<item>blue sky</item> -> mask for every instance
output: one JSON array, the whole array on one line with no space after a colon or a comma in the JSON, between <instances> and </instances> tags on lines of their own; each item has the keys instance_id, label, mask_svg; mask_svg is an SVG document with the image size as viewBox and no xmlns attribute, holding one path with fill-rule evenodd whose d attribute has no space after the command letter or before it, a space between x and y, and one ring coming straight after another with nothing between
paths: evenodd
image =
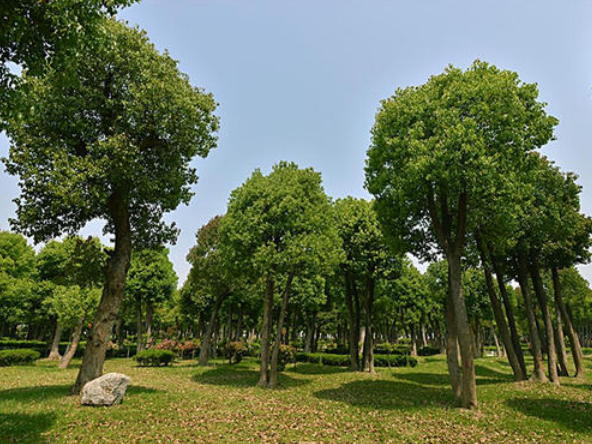
<instances>
[{"instance_id":1,"label":"blue sky","mask_svg":"<svg viewBox=\"0 0 592 444\"><path fill-rule=\"evenodd\" d=\"M380 100L391 95L396 88L423 83L432 74L440 73L448 64L465 67L478 58L517 72L525 82L538 82L542 100L549 102L548 111L560 119L556 140L543 150L564 169L578 172L583 187L582 204L584 212L592 215L592 26L592 1L427 1L269 0L145 0L123 11L119 16L145 29L159 50L168 49L194 84L212 92L219 103L221 122L218 147L207 159L196 162L200 178L191 204L172 213L167 219L176 221L182 232L177 244L171 248L171 257L182 282L189 268L184 257L193 243L196 230L212 216L224 212L229 194L257 167L267 171L280 160L292 160L303 166L311 166L322 173L326 192L335 198L349 195L367 197L363 187L363 167L371 126ZM14 212L13 198L18 195L16 179L0 173L0 228L8 228L7 220ZM84 234L100 234L102 223L94 222L84 229ZM0 137L0 157L8 153L8 140ZM584 275L592 281L592 266L582 267Z\"/></svg>"}]
</instances>

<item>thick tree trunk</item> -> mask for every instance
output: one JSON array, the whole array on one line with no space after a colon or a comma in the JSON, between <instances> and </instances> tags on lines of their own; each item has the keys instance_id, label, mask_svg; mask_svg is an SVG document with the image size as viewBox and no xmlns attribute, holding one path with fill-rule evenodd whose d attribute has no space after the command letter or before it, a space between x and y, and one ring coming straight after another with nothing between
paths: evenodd
<instances>
[{"instance_id":1,"label":"thick tree trunk","mask_svg":"<svg viewBox=\"0 0 592 444\"><path fill-rule=\"evenodd\" d=\"M534 368L531 379L543 382L548 380L545 374L543 362L541 342L537 326L535 308L532 301L528 279L528 266L523 255L519 253L518 258L518 280L524 300L525 307L529 329L531 348L531 352L533 356Z\"/></svg>"},{"instance_id":2,"label":"thick tree trunk","mask_svg":"<svg viewBox=\"0 0 592 444\"><path fill-rule=\"evenodd\" d=\"M372 325L372 312L374 300L374 289L375 283L373 278L368 277L364 296L365 316L365 322L366 332L364 344L364 371L368 371L370 373L375 373L374 362L374 335Z\"/></svg>"},{"instance_id":3,"label":"thick tree trunk","mask_svg":"<svg viewBox=\"0 0 592 444\"><path fill-rule=\"evenodd\" d=\"M143 331L142 308L141 297L138 295L136 295L135 307L136 313L136 352L138 353L144 349L143 342Z\"/></svg>"},{"instance_id":4,"label":"thick tree trunk","mask_svg":"<svg viewBox=\"0 0 592 444\"><path fill-rule=\"evenodd\" d=\"M476 379L474 361L474 353L470 329L467 316L464 298L462 291L462 279L461 256L458 250L447 255L450 272L450 277L451 297L454 309L454 313L457 326L459 347L461 352L462 370L462 407L469 409L477 408Z\"/></svg>"},{"instance_id":5,"label":"thick tree trunk","mask_svg":"<svg viewBox=\"0 0 592 444\"><path fill-rule=\"evenodd\" d=\"M200 353L199 358L198 365L203 366L208 364L210 348L215 325L218 317L218 313L221 306L223 302L230 292L226 291L220 291L217 295L206 329L205 333L200 346Z\"/></svg>"},{"instance_id":6,"label":"thick tree trunk","mask_svg":"<svg viewBox=\"0 0 592 444\"><path fill-rule=\"evenodd\" d=\"M414 357L417 357L418 344L417 343L418 341L417 328L416 324L412 324L411 329L411 348L410 355Z\"/></svg>"},{"instance_id":7,"label":"thick tree trunk","mask_svg":"<svg viewBox=\"0 0 592 444\"><path fill-rule=\"evenodd\" d=\"M268 387L268 375L269 353L270 342L272 327L272 313L273 309L274 287L273 278L269 277L268 276L267 281L264 308L263 320L261 336L261 355L260 378L258 384L261 387Z\"/></svg>"},{"instance_id":8,"label":"thick tree trunk","mask_svg":"<svg viewBox=\"0 0 592 444\"><path fill-rule=\"evenodd\" d=\"M493 310L495 320L500 332L501 338L507 353L508 360L510 364L516 381L527 380L526 371L522 366L509 330L506 321L500 301L498 298L495 288L485 246L484 246L480 237L477 237L477 244L480 251L481 260L485 276L486 286Z\"/></svg>"},{"instance_id":9,"label":"thick tree trunk","mask_svg":"<svg viewBox=\"0 0 592 444\"><path fill-rule=\"evenodd\" d=\"M460 406L462 403L462 391L460 367L458 360L459 351L458 350L458 334L453 305L450 295L448 293L446 305L446 322L447 326L446 341L446 354L448 370L451 382L455 405Z\"/></svg>"},{"instance_id":10,"label":"thick tree trunk","mask_svg":"<svg viewBox=\"0 0 592 444\"><path fill-rule=\"evenodd\" d=\"M271 389L277 387L278 383L277 372L278 374L279 356L279 350L282 339L282 330L288 305L292 282L295 273L290 273L287 279L278 321L276 336L273 348L271 360L271 371L268 385Z\"/></svg>"},{"instance_id":11,"label":"thick tree trunk","mask_svg":"<svg viewBox=\"0 0 592 444\"><path fill-rule=\"evenodd\" d=\"M154 310L154 306L152 301L148 300L146 303L146 317L145 321L146 341L146 348L151 348L153 344L152 331L153 316Z\"/></svg>"},{"instance_id":12,"label":"thick tree trunk","mask_svg":"<svg viewBox=\"0 0 592 444\"><path fill-rule=\"evenodd\" d=\"M558 271L556 267L552 267L552 273L555 299L561 315L561 319L565 326L568 338L570 343L575 369L575 378L583 378L585 374L585 368L583 364L583 355L580 342L579 337L573 326L572 319L563 300L563 296Z\"/></svg>"},{"instance_id":13,"label":"thick tree trunk","mask_svg":"<svg viewBox=\"0 0 592 444\"><path fill-rule=\"evenodd\" d=\"M62 334L63 329L60 323L57 321L55 333L53 339L49 355L47 360L54 360L56 361L61 359L61 356L59 352L59 345Z\"/></svg>"},{"instance_id":14,"label":"thick tree trunk","mask_svg":"<svg viewBox=\"0 0 592 444\"><path fill-rule=\"evenodd\" d=\"M350 369L354 371L359 371L359 334L356 330L356 313L354 309L352 282L351 275L347 274L345 278L346 288L346 302L349 318L348 340L349 344L350 364Z\"/></svg>"},{"instance_id":15,"label":"thick tree trunk","mask_svg":"<svg viewBox=\"0 0 592 444\"><path fill-rule=\"evenodd\" d=\"M557 352L559 371L559 376L569 376L568 366L567 359L566 347L561 316L560 310L558 306L557 301L555 301L555 312L556 322L554 325L554 330L555 340Z\"/></svg>"},{"instance_id":16,"label":"thick tree trunk","mask_svg":"<svg viewBox=\"0 0 592 444\"><path fill-rule=\"evenodd\" d=\"M108 205L115 232L115 245L107 264L105 284L100 302L94 320L90 337L86 345L81 367L76 381L72 389L72 394L78 394L86 383L102 375L108 336L113 322L119 310L122 299L127 273L130 263L132 245L129 215L126 199L116 191L110 196Z\"/></svg>"},{"instance_id":17,"label":"thick tree trunk","mask_svg":"<svg viewBox=\"0 0 592 444\"><path fill-rule=\"evenodd\" d=\"M557 367L557 360L556 347L554 337L554 331L548 303L548 299L542 283L538 261L536 255L532 255L530 266L530 272L535 294L536 295L542 312L546 333L548 356L548 364L549 378L552 383L559 385L560 383Z\"/></svg>"},{"instance_id":18,"label":"thick tree trunk","mask_svg":"<svg viewBox=\"0 0 592 444\"><path fill-rule=\"evenodd\" d=\"M61 369L67 368L70 364L77 350L80 340L82 331L84 324L84 318L81 318L78 322L73 332L69 347L67 351L62 358L60 362L59 367Z\"/></svg>"}]
</instances>

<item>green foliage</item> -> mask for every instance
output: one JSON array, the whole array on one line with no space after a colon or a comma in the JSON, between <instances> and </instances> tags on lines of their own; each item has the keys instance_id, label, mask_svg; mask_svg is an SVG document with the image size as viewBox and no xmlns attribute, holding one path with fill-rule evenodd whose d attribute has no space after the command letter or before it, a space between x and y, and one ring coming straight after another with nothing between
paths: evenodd
<instances>
[{"instance_id":1,"label":"green foliage","mask_svg":"<svg viewBox=\"0 0 592 444\"><path fill-rule=\"evenodd\" d=\"M239 341L235 342L229 342L223 346L223 354L229 362L229 364L237 364L241 362L243 358L248 352L246 345L242 342Z\"/></svg>"},{"instance_id":2,"label":"green foliage","mask_svg":"<svg viewBox=\"0 0 592 444\"><path fill-rule=\"evenodd\" d=\"M299 352L296 356L297 362L306 362L331 366L337 366L346 367L350 365L350 360L349 356L324 353L307 353ZM415 358L405 355L386 355L376 354L374 358L376 367L402 367L409 366L414 367L418 364Z\"/></svg>"},{"instance_id":3,"label":"green foliage","mask_svg":"<svg viewBox=\"0 0 592 444\"><path fill-rule=\"evenodd\" d=\"M15 350L4 350L0 351L0 367L15 365L23 365L30 364L39 359L40 355L38 351L27 349L17 349Z\"/></svg>"},{"instance_id":4,"label":"green foliage","mask_svg":"<svg viewBox=\"0 0 592 444\"><path fill-rule=\"evenodd\" d=\"M154 304L159 304L171 298L177 284L177 276L173 268L173 265L169 258L169 250L163 247L158 248L146 249L132 254L132 259L126 282L125 292L132 300L137 299Z\"/></svg>"},{"instance_id":5,"label":"green foliage","mask_svg":"<svg viewBox=\"0 0 592 444\"><path fill-rule=\"evenodd\" d=\"M386 342L384 343L376 344L374 348L376 354L380 354L395 355L409 355L411 351L411 344L404 344L390 343Z\"/></svg>"},{"instance_id":6,"label":"green foliage","mask_svg":"<svg viewBox=\"0 0 592 444\"><path fill-rule=\"evenodd\" d=\"M419 348L417 352L418 356L432 356L437 355L441 353L440 349L437 347L431 346L427 345L429 346L424 346Z\"/></svg>"},{"instance_id":7,"label":"green foliage","mask_svg":"<svg viewBox=\"0 0 592 444\"><path fill-rule=\"evenodd\" d=\"M297 352L296 348L290 345L284 344L279 344L279 348L278 371L285 371L286 364L291 363L296 363L296 356Z\"/></svg>"},{"instance_id":8,"label":"green foliage","mask_svg":"<svg viewBox=\"0 0 592 444\"><path fill-rule=\"evenodd\" d=\"M14 110L9 114L7 132L12 144L6 164L8 173L19 176L21 195L17 200L17 220L12 221L14 226L37 241L46 241L65 232L76 232L91 220L99 218L107 221L106 232L114 233L112 199L121 199L128 208L134 238L137 243L156 245L175 238L177 230L161 221L163 214L174 209L181 203L187 203L192 195L190 188L198 178L189 163L197 155L205 157L217 142L213 134L218 129L218 119L213 114L216 104L211 96L192 86L169 54L159 54L144 33L113 20L105 20L98 26L97 38L87 41L58 68L51 67L41 78L25 74L14 100Z\"/></svg>"},{"instance_id":9,"label":"green foliage","mask_svg":"<svg viewBox=\"0 0 592 444\"><path fill-rule=\"evenodd\" d=\"M176 355L173 351L169 350L149 349L140 352L136 354L134 358L140 366L157 367L163 366L167 366L175 360Z\"/></svg>"}]
</instances>

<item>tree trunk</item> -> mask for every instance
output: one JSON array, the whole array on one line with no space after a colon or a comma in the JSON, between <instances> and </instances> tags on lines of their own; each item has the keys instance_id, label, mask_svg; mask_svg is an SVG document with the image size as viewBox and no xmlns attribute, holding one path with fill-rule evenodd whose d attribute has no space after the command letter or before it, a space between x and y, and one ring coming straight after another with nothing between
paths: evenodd
<instances>
[{"instance_id":1,"label":"tree trunk","mask_svg":"<svg viewBox=\"0 0 592 444\"><path fill-rule=\"evenodd\" d=\"M49 355L47 360L54 360L56 361L61 359L61 356L59 352L59 345L63 329L60 323L57 321L55 333L53 339Z\"/></svg>"},{"instance_id":2,"label":"tree trunk","mask_svg":"<svg viewBox=\"0 0 592 444\"><path fill-rule=\"evenodd\" d=\"M546 382L547 378L544 371L541 342L537 326L535 309L533 305L528 280L528 266L522 253L518 254L518 280L524 300L525 307L529 329L531 346L531 352L533 356L534 368L531 378L538 381Z\"/></svg>"},{"instance_id":3,"label":"tree trunk","mask_svg":"<svg viewBox=\"0 0 592 444\"><path fill-rule=\"evenodd\" d=\"M268 383L269 350L272 327L272 313L273 309L274 287L273 278L268 277L267 282L264 306L263 322L261 336L261 357L260 378L258 384L261 387L267 387Z\"/></svg>"},{"instance_id":4,"label":"tree trunk","mask_svg":"<svg viewBox=\"0 0 592 444\"><path fill-rule=\"evenodd\" d=\"M108 205L111 218L114 226L115 240L115 245L107 264L106 271L106 278L101 299L95 316L90 337L86 345L81 367L72 390L72 394L78 394L86 383L102 375L108 336L121 304L127 273L130 263L132 244L129 216L126 199L116 190L109 198Z\"/></svg>"},{"instance_id":5,"label":"tree trunk","mask_svg":"<svg viewBox=\"0 0 592 444\"><path fill-rule=\"evenodd\" d=\"M559 368L559 376L569 376L567 360L566 346L565 341L561 316L561 314L556 300L554 305L555 305L556 322L554 325L554 329L555 341L557 349L558 362Z\"/></svg>"},{"instance_id":6,"label":"tree trunk","mask_svg":"<svg viewBox=\"0 0 592 444\"><path fill-rule=\"evenodd\" d=\"M237 324L235 335L235 338L234 338L236 342L240 341L242 338L242 329L243 317L244 313L243 312L244 310L242 306L240 306L238 315Z\"/></svg>"},{"instance_id":7,"label":"tree trunk","mask_svg":"<svg viewBox=\"0 0 592 444\"><path fill-rule=\"evenodd\" d=\"M516 381L527 380L526 371L522 366L516 348L516 344L513 340L504 315L502 307L497 295L493 281L490 265L487 255L487 251L479 235L477 238L477 244L480 252L481 260L484 272L487 290L492 306L495 320L500 332L501 338L507 353L508 360L510 364ZM500 275L498 274L498 280ZM503 285L503 277L502 282Z\"/></svg>"},{"instance_id":8,"label":"tree trunk","mask_svg":"<svg viewBox=\"0 0 592 444\"><path fill-rule=\"evenodd\" d=\"M491 334L493 338L496 350L496 357L501 357L502 355L502 353L499 341L493 323L491 325Z\"/></svg>"},{"instance_id":9,"label":"tree trunk","mask_svg":"<svg viewBox=\"0 0 592 444\"><path fill-rule=\"evenodd\" d=\"M146 333L146 348L151 348L153 344L152 331L152 325L154 309L153 301L148 300L146 303L146 317L145 321Z\"/></svg>"},{"instance_id":10,"label":"tree trunk","mask_svg":"<svg viewBox=\"0 0 592 444\"><path fill-rule=\"evenodd\" d=\"M60 362L59 367L61 369L67 368L75 355L77 348L79 344L84 323L84 318L81 318L78 322L73 332L69 347L67 351L62 358Z\"/></svg>"},{"instance_id":11,"label":"tree trunk","mask_svg":"<svg viewBox=\"0 0 592 444\"><path fill-rule=\"evenodd\" d=\"M464 298L462 291L462 279L461 256L460 251L456 251L447 255L449 271L451 295L458 332L458 339L461 356L462 366L462 407L469 409L477 408L476 378L475 374L474 355L470 329L467 316Z\"/></svg>"},{"instance_id":12,"label":"tree trunk","mask_svg":"<svg viewBox=\"0 0 592 444\"><path fill-rule=\"evenodd\" d=\"M411 329L411 348L410 355L414 357L417 357L417 351L418 347L417 344L418 340L417 336L417 328L416 324L412 324Z\"/></svg>"},{"instance_id":13,"label":"tree trunk","mask_svg":"<svg viewBox=\"0 0 592 444\"><path fill-rule=\"evenodd\" d=\"M374 362L374 337L372 326L372 312L374 300L374 287L375 285L374 278L370 277L367 280L364 297L365 313L365 323L366 331L364 345L364 371L368 371L370 373L375 373Z\"/></svg>"},{"instance_id":14,"label":"tree trunk","mask_svg":"<svg viewBox=\"0 0 592 444\"><path fill-rule=\"evenodd\" d=\"M348 273L345 278L346 284L346 302L349 318L349 324L348 335L350 359L350 369L357 372L359 369L359 332L356 331L356 324L357 326L356 317L357 315L354 309L353 296L353 292L351 275Z\"/></svg>"},{"instance_id":15,"label":"tree trunk","mask_svg":"<svg viewBox=\"0 0 592 444\"><path fill-rule=\"evenodd\" d=\"M210 347L215 326L218 315L219 310L225 298L228 296L229 292L227 291L221 291L217 294L216 298L204 336L200 346L200 353L199 358L198 365L203 366L208 365Z\"/></svg>"},{"instance_id":16,"label":"tree trunk","mask_svg":"<svg viewBox=\"0 0 592 444\"><path fill-rule=\"evenodd\" d=\"M546 333L548 353L548 364L549 378L552 383L559 385L560 383L559 376L557 370L557 358L553 325L548 304L547 296L542 283L538 261L536 255L532 255L532 259L530 265L530 271L534 289L536 295L542 312Z\"/></svg>"},{"instance_id":17,"label":"tree trunk","mask_svg":"<svg viewBox=\"0 0 592 444\"><path fill-rule=\"evenodd\" d=\"M558 271L556 267L552 267L552 272L555 300L561 314L561 319L564 323L570 344L575 368L575 378L583 378L585 374L585 368L583 364L583 355L580 342L579 337L573 326L572 319L563 300L563 296Z\"/></svg>"},{"instance_id":18,"label":"tree trunk","mask_svg":"<svg viewBox=\"0 0 592 444\"><path fill-rule=\"evenodd\" d=\"M136 351L138 353L144 349L143 342L143 327L142 312L142 308L141 297L138 295L136 295L135 307L136 311L136 336L137 340Z\"/></svg>"},{"instance_id":19,"label":"tree trunk","mask_svg":"<svg viewBox=\"0 0 592 444\"><path fill-rule=\"evenodd\" d=\"M271 362L271 371L268 385L271 389L277 387L278 383L277 377L279 361L279 350L282 339L282 330L284 322L290 294L292 281L294 276L294 272L291 272L287 279L286 285L284 290L284 294L279 316L277 327L276 336L273 348Z\"/></svg>"},{"instance_id":20,"label":"tree trunk","mask_svg":"<svg viewBox=\"0 0 592 444\"><path fill-rule=\"evenodd\" d=\"M233 312L233 304L229 303L228 311L228 315L226 331L226 335L225 339L229 342L231 341L233 336L232 333Z\"/></svg>"},{"instance_id":21,"label":"tree trunk","mask_svg":"<svg viewBox=\"0 0 592 444\"><path fill-rule=\"evenodd\" d=\"M311 317L310 317L307 323L307 330L305 340L304 349L305 353L310 353L312 350L314 339L315 330L316 314L315 314Z\"/></svg>"},{"instance_id":22,"label":"tree trunk","mask_svg":"<svg viewBox=\"0 0 592 444\"><path fill-rule=\"evenodd\" d=\"M506 313L511 336L512 343L514 347L514 351L526 380L527 373L528 374L520 339L520 336L518 332L514 314L514 309L512 305L511 300L506 287L504 279L505 274L499 260L490 255L496 276L501 297Z\"/></svg>"},{"instance_id":23,"label":"tree trunk","mask_svg":"<svg viewBox=\"0 0 592 444\"><path fill-rule=\"evenodd\" d=\"M458 360L458 336L454 310L450 295L449 293L447 296L446 311L446 322L447 326L446 339L446 354L448 370L451 382L455 405L460 406L462 403L462 393L460 368Z\"/></svg>"}]
</instances>

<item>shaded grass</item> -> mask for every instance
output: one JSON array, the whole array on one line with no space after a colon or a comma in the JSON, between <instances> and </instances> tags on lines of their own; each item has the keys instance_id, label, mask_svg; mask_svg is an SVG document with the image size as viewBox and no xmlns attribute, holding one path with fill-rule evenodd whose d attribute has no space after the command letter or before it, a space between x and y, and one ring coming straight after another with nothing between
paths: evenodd
<instances>
[{"instance_id":1,"label":"shaded grass","mask_svg":"<svg viewBox=\"0 0 592 444\"><path fill-rule=\"evenodd\" d=\"M494 358L477 359L476 366L480 412L467 412L453 408L444 356L420 358L417 368L377 369L377 375L353 373L341 368L306 363L288 367L280 377L281 390L268 390L255 387L259 377L257 361L248 359L235 367L218 360L208 367L197 367L194 361L185 361L170 368L140 368L130 359L113 359L106 362L105 372L115 371L130 375L132 382L123 404L109 408L89 408L80 406L77 397L68 396L70 386L76 377L77 369L58 370L55 363L41 362L35 366L0 369L0 442L40 442L63 443L110 442L403 442L477 442L492 443L515 442L551 443L556 442L592 442L592 381L563 378L561 387L527 382L515 383L505 360Z\"/></svg>"}]
</instances>

